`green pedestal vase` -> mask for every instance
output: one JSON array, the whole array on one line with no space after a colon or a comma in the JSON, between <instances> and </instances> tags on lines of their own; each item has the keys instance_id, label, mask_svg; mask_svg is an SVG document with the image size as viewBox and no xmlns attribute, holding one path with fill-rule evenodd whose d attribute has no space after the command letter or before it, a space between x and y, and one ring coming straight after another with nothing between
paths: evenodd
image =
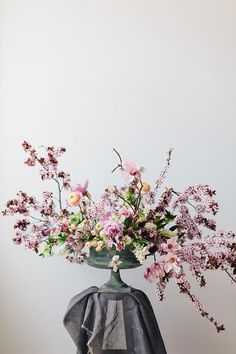
<instances>
[{"instance_id":1,"label":"green pedestal vase","mask_svg":"<svg viewBox=\"0 0 236 354\"><path fill-rule=\"evenodd\" d=\"M95 248L91 247L90 249L90 253L86 260L87 264L93 267L102 269L106 269L111 271L110 279L104 284L100 287L100 291L125 291L129 290L129 286L121 280L120 273L119 269L130 269L138 267L141 265L139 261L136 258L134 254L130 249L126 247L124 251L119 252L114 248L108 249L104 248L98 253ZM114 272L109 265L114 255L119 255L119 259L122 263L120 264L117 272Z\"/></svg>"}]
</instances>

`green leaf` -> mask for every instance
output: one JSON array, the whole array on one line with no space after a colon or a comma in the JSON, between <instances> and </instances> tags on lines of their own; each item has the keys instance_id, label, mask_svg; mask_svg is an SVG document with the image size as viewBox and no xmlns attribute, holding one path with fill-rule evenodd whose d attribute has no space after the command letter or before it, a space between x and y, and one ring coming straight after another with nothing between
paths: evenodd
<instances>
[{"instance_id":1,"label":"green leaf","mask_svg":"<svg viewBox=\"0 0 236 354\"><path fill-rule=\"evenodd\" d=\"M171 231L175 231L178 227L178 225L174 225L168 229Z\"/></svg>"},{"instance_id":2,"label":"green leaf","mask_svg":"<svg viewBox=\"0 0 236 354\"><path fill-rule=\"evenodd\" d=\"M124 222L125 228L128 229L132 222L132 218L130 217L128 218L126 218Z\"/></svg>"},{"instance_id":3,"label":"green leaf","mask_svg":"<svg viewBox=\"0 0 236 354\"><path fill-rule=\"evenodd\" d=\"M166 209L165 216L165 220L168 222L173 221L176 217L176 215L174 215L167 210Z\"/></svg>"}]
</instances>

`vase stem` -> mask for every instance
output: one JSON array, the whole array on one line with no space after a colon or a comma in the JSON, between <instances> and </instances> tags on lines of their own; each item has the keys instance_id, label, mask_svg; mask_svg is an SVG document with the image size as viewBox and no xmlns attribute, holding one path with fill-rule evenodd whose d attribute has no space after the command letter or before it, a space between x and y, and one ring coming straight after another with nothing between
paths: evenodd
<instances>
[{"instance_id":1,"label":"vase stem","mask_svg":"<svg viewBox=\"0 0 236 354\"><path fill-rule=\"evenodd\" d=\"M125 283L122 280L120 276L120 272L118 269L116 273L112 270L111 269L110 278L105 284L103 284L100 288L100 290L103 291L110 291L108 290L116 291L120 291L129 289L129 286Z\"/></svg>"}]
</instances>

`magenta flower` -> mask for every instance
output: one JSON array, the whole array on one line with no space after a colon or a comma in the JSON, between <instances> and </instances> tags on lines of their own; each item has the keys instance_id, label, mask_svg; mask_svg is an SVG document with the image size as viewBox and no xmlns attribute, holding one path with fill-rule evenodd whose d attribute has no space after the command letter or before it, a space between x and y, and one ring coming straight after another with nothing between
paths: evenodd
<instances>
[{"instance_id":1,"label":"magenta flower","mask_svg":"<svg viewBox=\"0 0 236 354\"><path fill-rule=\"evenodd\" d=\"M88 191L87 192L88 184L88 180L86 180L84 186L80 185L81 184L76 184L76 187L74 187L70 190L73 192L78 192L84 196L87 195Z\"/></svg>"}]
</instances>

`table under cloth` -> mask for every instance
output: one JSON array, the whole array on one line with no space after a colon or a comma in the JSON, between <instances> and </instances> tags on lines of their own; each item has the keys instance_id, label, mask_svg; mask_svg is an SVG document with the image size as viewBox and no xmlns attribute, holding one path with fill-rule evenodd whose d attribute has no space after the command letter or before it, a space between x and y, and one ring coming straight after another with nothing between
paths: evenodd
<instances>
[{"instance_id":1,"label":"table under cloth","mask_svg":"<svg viewBox=\"0 0 236 354\"><path fill-rule=\"evenodd\" d=\"M152 307L148 298L142 291L132 288L126 291L102 291L95 287L91 287L81 293L73 297L69 303L64 319L64 324L77 347L77 354L85 354L89 353L94 354L166 354L165 347L162 338Z\"/></svg>"}]
</instances>

